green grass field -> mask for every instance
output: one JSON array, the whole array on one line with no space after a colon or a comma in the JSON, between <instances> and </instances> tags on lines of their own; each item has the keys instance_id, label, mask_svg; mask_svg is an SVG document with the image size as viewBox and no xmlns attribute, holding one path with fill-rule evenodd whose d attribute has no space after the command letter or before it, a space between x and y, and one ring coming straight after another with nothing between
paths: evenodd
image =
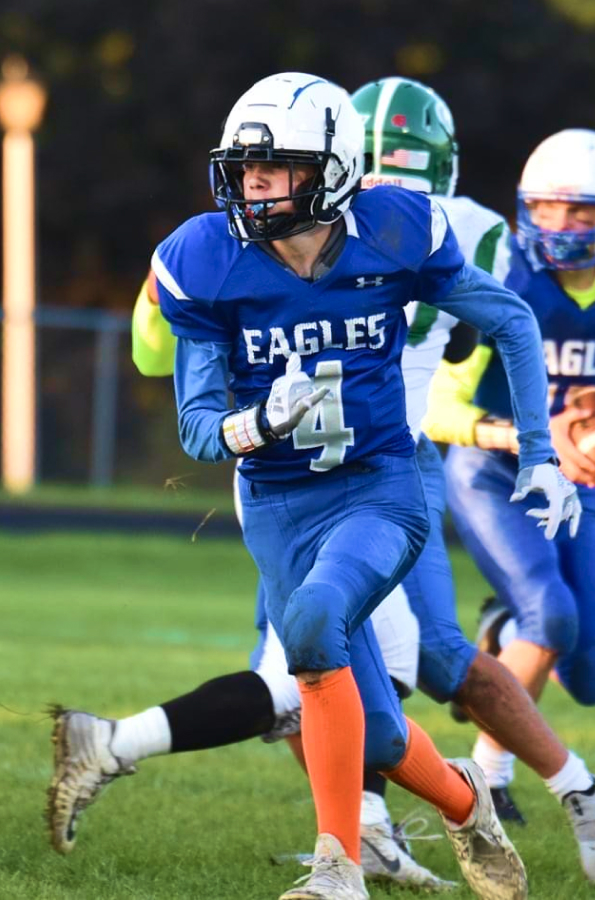
<instances>
[{"instance_id":1,"label":"green grass field","mask_svg":"<svg viewBox=\"0 0 595 900\"><path fill-rule=\"evenodd\" d=\"M57 856L47 842L42 814L51 770L50 721L43 711L46 703L57 702L111 716L127 715L185 692L209 677L244 668L254 640L252 621L255 574L250 560L239 542L75 534L0 536L1 579L0 586L0 724L0 900L180 900L273 900L305 871L298 865L273 866L270 855L312 850L315 821L307 783L284 744L266 745L257 739L234 747L144 761L137 776L118 781L81 821L77 850L68 859ZM529 819L529 827L508 829L527 863L532 897L538 900L578 900L595 896L595 887L584 883L567 818L534 775L519 764L515 795ZM558 687L550 686L542 707L565 740L595 766L595 717L566 698ZM419 695L408 701L407 711L428 729L446 755L468 755L474 739L474 727L454 725L446 711ZM461 619L470 634L485 587L461 552L452 553L461 602ZM457 879L458 869L446 840L415 844L417 857L445 877ZM417 808L428 818L430 833L440 831L437 815L408 794L389 787L388 802L395 819ZM404 889L372 886L372 899L420 896ZM463 885L448 896L455 900L472 896Z\"/></svg>"},{"instance_id":2,"label":"green grass field","mask_svg":"<svg viewBox=\"0 0 595 900\"><path fill-rule=\"evenodd\" d=\"M92 487L87 485L41 484L22 494L10 493L0 488L0 506L15 507L33 507L57 509L70 508L99 509L115 511L152 511L166 513L205 511L215 508L220 513L233 514L233 495L231 489L231 476L224 487L207 488L193 484L193 473L170 479L162 485L150 487L117 485L104 487Z\"/></svg>"}]
</instances>

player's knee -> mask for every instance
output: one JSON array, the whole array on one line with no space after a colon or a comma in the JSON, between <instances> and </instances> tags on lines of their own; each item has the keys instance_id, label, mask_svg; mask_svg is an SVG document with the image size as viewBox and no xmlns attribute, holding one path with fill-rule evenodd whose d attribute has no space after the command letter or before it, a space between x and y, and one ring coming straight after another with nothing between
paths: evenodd
<instances>
[{"instance_id":1,"label":"player's knee","mask_svg":"<svg viewBox=\"0 0 595 900\"><path fill-rule=\"evenodd\" d=\"M446 643L439 648L429 649L421 646L420 650L418 676L418 688L439 703L444 703L454 699L466 681L472 663L477 653L477 648L465 639L461 633L460 638L453 647Z\"/></svg>"},{"instance_id":2,"label":"player's knee","mask_svg":"<svg viewBox=\"0 0 595 900\"><path fill-rule=\"evenodd\" d=\"M579 704L589 706L595 706L595 646L583 652L573 654L571 666L562 665L561 680L564 687Z\"/></svg>"},{"instance_id":3,"label":"player's knee","mask_svg":"<svg viewBox=\"0 0 595 900\"><path fill-rule=\"evenodd\" d=\"M386 712L366 714L365 762L366 768L376 771L387 771L398 765L405 753L407 739L405 721L400 721Z\"/></svg>"},{"instance_id":4,"label":"player's knee","mask_svg":"<svg viewBox=\"0 0 595 900\"><path fill-rule=\"evenodd\" d=\"M595 672L591 670L590 675L591 681L587 684L582 678L578 684L573 687L571 691L573 697L579 704L587 706L595 706Z\"/></svg>"},{"instance_id":5,"label":"player's knee","mask_svg":"<svg viewBox=\"0 0 595 900\"><path fill-rule=\"evenodd\" d=\"M560 655L564 655L572 652L577 642L579 630L579 625L577 615L573 613L565 614L553 614L546 617L543 624L543 638L535 642ZM523 637L521 629L520 637Z\"/></svg>"},{"instance_id":6,"label":"player's knee","mask_svg":"<svg viewBox=\"0 0 595 900\"><path fill-rule=\"evenodd\" d=\"M344 604L340 593L326 584L308 584L300 587L294 591L290 598L284 615L282 629L282 640L287 659L289 671L294 673L342 668L350 664L345 615L341 613Z\"/></svg>"}]
</instances>

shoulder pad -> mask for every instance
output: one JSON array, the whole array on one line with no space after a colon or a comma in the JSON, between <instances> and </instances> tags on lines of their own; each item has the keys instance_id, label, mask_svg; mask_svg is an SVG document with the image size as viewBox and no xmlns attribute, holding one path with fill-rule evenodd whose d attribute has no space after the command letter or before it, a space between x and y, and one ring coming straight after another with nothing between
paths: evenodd
<instances>
[{"instance_id":1,"label":"shoulder pad","mask_svg":"<svg viewBox=\"0 0 595 900\"><path fill-rule=\"evenodd\" d=\"M380 185L363 191L357 196L352 208L357 224L360 238L376 250L402 268L417 270L423 264L430 252L432 245L431 203L427 195L415 193L395 186Z\"/></svg>"},{"instance_id":2,"label":"shoulder pad","mask_svg":"<svg viewBox=\"0 0 595 900\"><path fill-rule=\"evenodd\" d=\"M152 260L152 267L157 277L175 298L181 300L214 300L237 259L243 251L243 244L229 235L226 215L222 213L206 213L187 220L158 245Z\"/></svg>"},{"instance_id":3,"label":"shoulder pad","mask_svg":"<svg viewBox=\"0 0 595 900\"><path fill-rule=\"evenodd\" d=\"M505 220L503 216L495 211L478 203L474 200L465 196L448 197L433 195L433 197L444 210L456 235L459 223L465 223L475 231L480 236Z\"/></svg>"}]
</instances>

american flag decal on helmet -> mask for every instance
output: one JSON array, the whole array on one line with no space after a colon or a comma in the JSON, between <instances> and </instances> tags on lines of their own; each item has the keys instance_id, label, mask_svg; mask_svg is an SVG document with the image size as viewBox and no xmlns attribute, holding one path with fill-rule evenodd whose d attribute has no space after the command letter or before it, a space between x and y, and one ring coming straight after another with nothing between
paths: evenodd
<instances>
[{"instance_id":1,"label":"american flag decal on helmet","mask_svg":"<svg viewBox=\"0 0 595 900\"><path fill-rule=\"evenodd\" d=\"M391 154L386 154L381 157L381 164L384 165L417 170L425 170L428 166L430 153L427 151L419 151L403 149L395 149Z\"/></svg>"}]
</instances>

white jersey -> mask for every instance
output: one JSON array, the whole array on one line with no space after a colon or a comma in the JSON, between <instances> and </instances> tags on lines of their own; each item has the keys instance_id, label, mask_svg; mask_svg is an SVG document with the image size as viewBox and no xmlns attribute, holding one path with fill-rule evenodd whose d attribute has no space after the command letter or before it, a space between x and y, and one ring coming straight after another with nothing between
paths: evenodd
<instances>
[{"instance_id":1,"label":"white jersey","mask_svg":"<svg viewBox=\"0 0 595 900\"><path fill-rule=\"evenodd\" d=\"M405 311L410 329L408 340L403 352L402 368L406 392L407 419L414 439L418 440L421 430L421 424L427 409L427 398L430 381L441 360L452 329L459 321L446 312L415 303L408 304ZM467 197L434 197L446 213L466 261L480 267L502 282L508 270L509 248L509 229L504 219L498 214Z\"/></svg>"}]
</instances>

